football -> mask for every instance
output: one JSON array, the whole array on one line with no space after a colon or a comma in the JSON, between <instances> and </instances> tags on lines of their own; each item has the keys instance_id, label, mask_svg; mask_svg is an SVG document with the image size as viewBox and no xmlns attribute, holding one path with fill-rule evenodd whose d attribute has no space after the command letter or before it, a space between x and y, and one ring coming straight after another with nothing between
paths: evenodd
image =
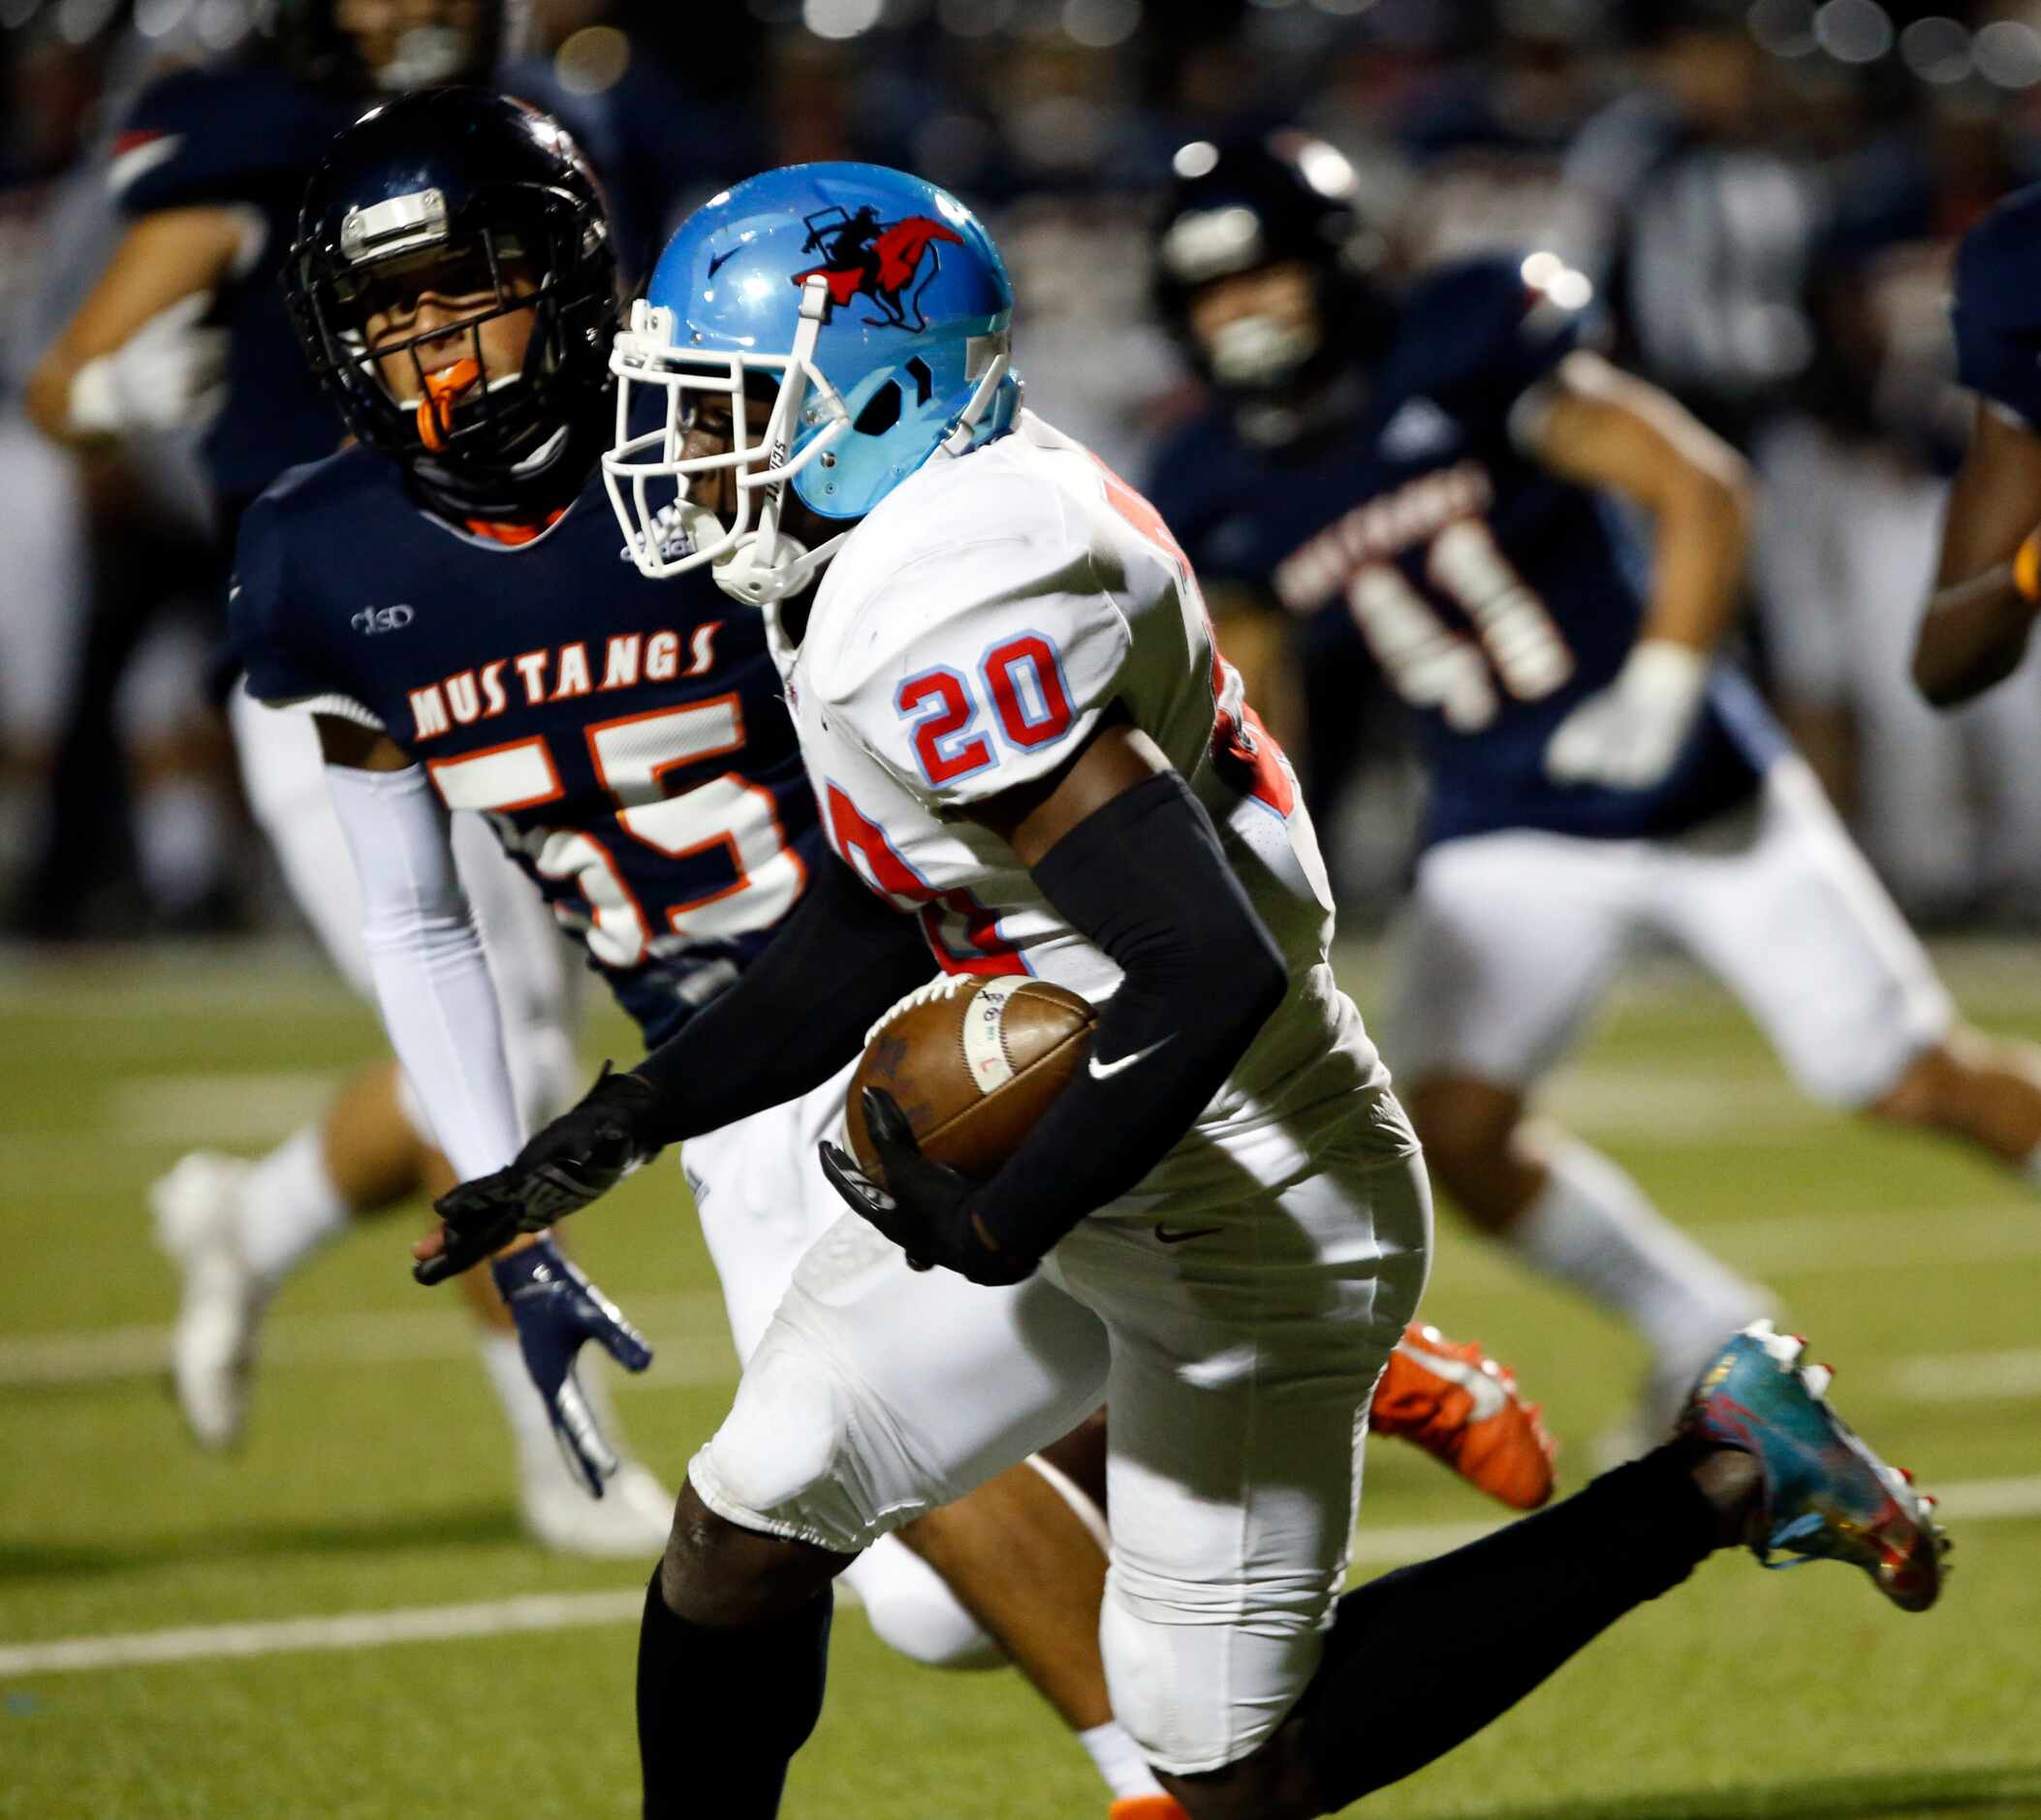
<instances>
[{"instance_id":1,"label":"football","mask_svg":"<svg viewBox=\"0 0 2041 1820\"><path fill-rule=\"evenodd\" d=\"M946 976L903 999L874 1028L847 1091L846 1125L850 1146L862 1171L883 1184L883 1176L863 1116L863 1090L882 1086L895 1099L926 1154L978 1181L991 1177L1084 1063L1096 1016L1088 1002L1065 988L1027 976Z\"/></svg>"}]
</instances>

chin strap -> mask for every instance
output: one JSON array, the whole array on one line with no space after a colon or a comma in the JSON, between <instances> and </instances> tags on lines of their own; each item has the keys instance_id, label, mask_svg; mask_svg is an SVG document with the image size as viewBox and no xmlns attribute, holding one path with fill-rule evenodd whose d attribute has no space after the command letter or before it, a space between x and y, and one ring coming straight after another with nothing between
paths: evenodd
<instances>
[{"instance_id":1,"label":"chin strap","mask_svg":"<svg viewBox=\"0 0 2041 1820\"><path fill-rule=\"evenodd\" d=\"M728 557L711 566L711 578L727 596L755 609L790 598L803 590L843 543L849 532L839 533L812 550L782 531L775 537L773 561L769 565L757 560L762 542L761 533L746 533Z\"/></svg>"},{"instance_id":2,"label":"chin strap","mask_svg":"<svg viewBox=\"0 0 2041 1820\"><path fill-rule=\"evenodd\" d=\"M762 559L769 541L763 529L742 533L728 552L714 561L708 573L720 590L737 602L757 610L801 593L840 547L849 533L839 533L812 550L782 530L770 537L771 560ZM661 510L654 524L661 557L671 558L722 542L728 531L720 517L708 508L681 499Z\"/></svg>"},{"instance_id":3,"label":"chin strap","mask_svg":"<svg viewBox=\"0 0 2041 1820\"><path fill-rule=\"evenodd\" d=\"M421 442L429 451L436 454L444 451L453 428L453 412L459 395L477 384L483 374L480 361L467 356L448 367L424 376L425 394L417 407L416 423Z\"/></svg>"}]
</instances>

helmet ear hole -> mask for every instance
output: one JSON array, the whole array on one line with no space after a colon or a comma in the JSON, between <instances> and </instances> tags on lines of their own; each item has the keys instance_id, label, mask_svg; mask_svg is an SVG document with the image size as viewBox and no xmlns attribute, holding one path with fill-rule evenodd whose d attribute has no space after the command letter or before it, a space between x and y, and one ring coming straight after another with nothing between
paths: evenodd
<instances>
[{"instance_id":1,"label":"helmet ear hole","mask_svg":"<svg viewBox=\"0 0 2041 1820\"><path fill-rule=\"evenodd\" d=\"M926 406L930 400L933 391L933 373L921 356L915 355L905 364L904 370L915 379L918 393L917 406Z\"/></svg>"},{"instance_id":2,"label":"helmet ear hole","mask_svg":"<svg viewBox=\"0 0 2041 1820\"><path fill-rule=\"evenodd\" d=\"M853 429L858 433L874 436L883 434L898 422L902 406L902 392L897 381L889 380L872 394L854 421ZM923 394L924 403L928 395L928 386L925 385ZM918 358L909 366L921 364Z\"/></svg>"}]
</instances>

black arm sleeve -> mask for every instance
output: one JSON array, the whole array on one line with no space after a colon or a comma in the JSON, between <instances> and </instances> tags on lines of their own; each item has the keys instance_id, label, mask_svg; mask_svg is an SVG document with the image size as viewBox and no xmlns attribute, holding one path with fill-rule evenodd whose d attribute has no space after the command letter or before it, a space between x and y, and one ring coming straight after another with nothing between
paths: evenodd
<instances>
[{"instance_id":1,"label":"black arm sleeve","mask_svg":"<svg viewBox=\"0 0 2041 1820\"><path fill-rule=\"evenodd\" d=\"M1212 825L1179 774L1170 770L1124 792L1074 828L1034 867L1031 874L1055 911L1123 969L1123 984L1101 1009L1087 1069L1077 1077L997 1174L967 1204L998 1249L1017 1257L1039 1258L1083 1216L1136 1186L1182 1137L1224 1082L1288 989L1285 963L1225 858Z\"/></svg>"},{"instance_id":2,"label":"black arm sleeve","mask_svg":"<svg viewBox=\"0 0 2041 1820\"><path fill-rule=\"evenodd\" d=\"M933 975L934 963L915 918L897 912L872 893L841 860L827 851L814 865L802 899L745 975L643 1060L634 1072L653 1085L660 1098L640 1118L641 1135L661 1145L710 1130L797 1097L824 1082L859 1052L867 1027L899 998Z\"/></svg>"}]
</instances>

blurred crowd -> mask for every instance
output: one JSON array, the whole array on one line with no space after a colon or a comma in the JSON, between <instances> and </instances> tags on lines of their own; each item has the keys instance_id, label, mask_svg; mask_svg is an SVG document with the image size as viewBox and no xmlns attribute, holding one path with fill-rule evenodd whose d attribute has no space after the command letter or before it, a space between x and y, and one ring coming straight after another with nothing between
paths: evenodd
<instances>
[{"instance_id":1,"label":"blurred crowd","mask_svg":"<svg viewBox=\"0 0 2041 1820\"><path fill-rule=\"evenodd\" d=\"M641 275L677 215L726 182L769 163L848 156L909 167L951 187L989 215L1020 288L1016 343L1031 404L1136 478L1157 434L1196 404L1191 383L1148 312L1148 219L1178 144L1300 122L1346 151L1396 261L1410 270L1482 247L1550 248L1595 284L1617 357L1674 392L1751 457L1762 512L1748 615L1749 662L1903 906L1931 923L2041 919L2041 675L2028 673L1962 715L1935 717L1913 695L1904 658L1929 582L1943 487L1971 415L1954 385L1944 305L1954 241L1996 198L2041 173L2041 3L1866 0L540 0L506 85L568 118L612 191L627 267ZM103 265L117 229L104 180L127 104L145 80L177 63L260 53L265 0L0 0L0 886L12 933L47 939L256 926L282 915L244 820L207 674L225 587L188 431L79 455L43 440L20 408L28 373ZM1331 841L1350 904L1381 906L1398 888L1411 793L1387 703L1356 705L1356 774ZM1255 643L1279 726L1287 629L1269 608L1231 602L1232 636Z\"/></svg>"}]
</instances>

